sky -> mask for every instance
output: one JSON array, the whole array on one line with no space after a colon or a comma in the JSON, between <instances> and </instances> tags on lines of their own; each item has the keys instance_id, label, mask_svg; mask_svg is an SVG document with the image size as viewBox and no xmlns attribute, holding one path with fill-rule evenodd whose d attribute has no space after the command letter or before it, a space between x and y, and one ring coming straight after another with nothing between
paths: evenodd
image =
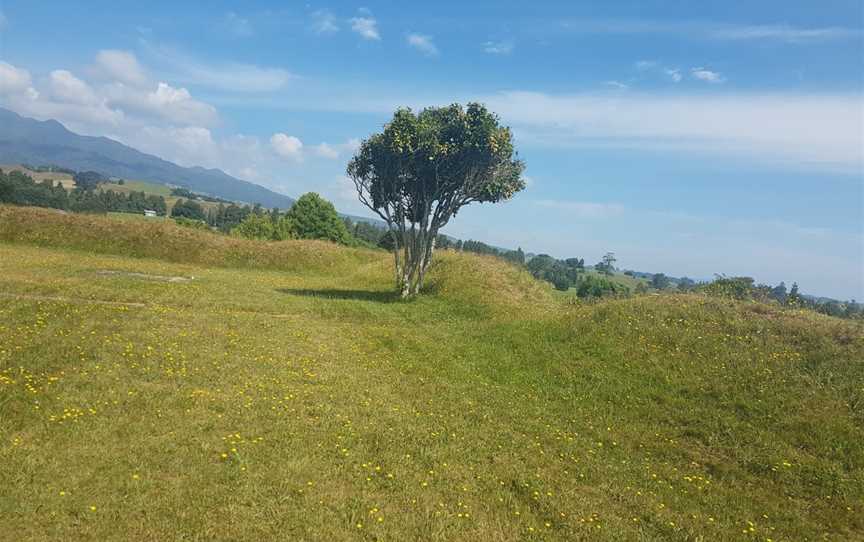
<instances>
[{"instance_id":1,"label":"sky","mask_svg":"<svg viewBox=\"0 0 864 542\"><path fill-rule=\"evenodd\" d=\"M470 206L448 225L446 233L500 246L597 262L607 250L615 253L622 268L709 280L717 273L752 276L761 283L798 282L804 293L864 300L864 3L854 0L730 2L726 1L512 2L165 2L0 0L0 105L34 118L59 120L71 130L88 135L104 135L182 165L213 167L294 197L313 190L332 200L340 211L371 216L358 201L344 168L361 140L380 130L396 109L482 101L512 128L529 187L507 203Z\"/></svg>"}]
</instances>

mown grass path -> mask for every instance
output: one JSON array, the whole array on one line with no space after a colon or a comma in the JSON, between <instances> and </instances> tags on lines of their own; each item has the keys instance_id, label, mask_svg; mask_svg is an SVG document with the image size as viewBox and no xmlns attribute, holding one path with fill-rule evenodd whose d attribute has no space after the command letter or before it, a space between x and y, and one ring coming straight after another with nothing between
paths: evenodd
<instances>
[{"instance_id":1,"label":"mown grass path","mask_svg":"<svg viewBox=\"0 0 864 542\"><path fill-rule=\"evenodd\" d=\"M388 293L390 275L386 256L304 271L212 267L0 243L0 445L0 539L19 540L852 540L864 538L864 337L860 326L822 316L685 296L614 301L592 306L562 306L542 296L528 303L522 280L489 259L444 255L434 274L436 293L405 304ZM150 281L106 270L196 278L185 283Z\"/></svg>"}]
</instances>

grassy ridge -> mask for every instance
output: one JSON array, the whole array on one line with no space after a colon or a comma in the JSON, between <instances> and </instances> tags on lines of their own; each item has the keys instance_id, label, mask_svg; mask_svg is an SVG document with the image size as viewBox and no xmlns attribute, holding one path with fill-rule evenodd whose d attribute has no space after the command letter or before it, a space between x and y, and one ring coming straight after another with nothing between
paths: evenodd
<instances>
[{"instance_id":1,"label":"grassy ridge","mask_svg":"<svg viewBox=\"0 0 864 542\"><path fill-rule=\"evenodd\" d=\"M299 272L341 268L353 264L369 263L384 257L383 253L356 249L344 249L327 242L305 241L285 241L277 243L249 241L178 226L168 221L122 221L106 216L64 213L49 209L0 205L0 240L89 251L98 253L157 258L172 262L234 267L275 268Z\"/></svg>"},{"instance_id":2,"label":"grassy ridge","mask_svg":"<svg viewBox=\"0 0 864 542\"><path fill-rule=\"evenodd\" d=\"M142 236L137 223L76 224L60 231L65 215L0 213L0 387L0 539L574 540L859 540L864 535L864 334L860 325L815 314L685 295L640 297L585 305L564 305L522 271L489 258L444 253L432 273L432 294L405 304L391 297L389 259L379 254L333 247L326 264L293 270L307 250L300 245L272 245L287 253L285 267L214 263L206 258L171 261L174 243L185 244L185 229L160 230L165 252L158 258L121 256L126 241L105 244L81 230L104 228L122 240ZM170 283L116 272L196 278L190 282ZM52 225L12 228L10 216Z\"/></svg>"}]
</instances>

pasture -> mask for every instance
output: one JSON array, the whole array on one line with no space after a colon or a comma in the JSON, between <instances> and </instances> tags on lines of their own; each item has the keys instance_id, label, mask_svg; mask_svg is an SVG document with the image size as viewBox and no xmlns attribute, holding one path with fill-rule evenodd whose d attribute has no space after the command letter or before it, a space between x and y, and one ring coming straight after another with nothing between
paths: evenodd
<instances>
[{"instance_id":1,"label":"pasture","mask_svg":"<svg viewBox=\"0 0 864 542\"><path fill-rule=\"evenodd\" d=\"M249 242L158 223L0 206L0 539L11 540L709 540L861 540L864 536L864 338L861 325L808 312L687 295L647 296L582 305L564 303L524 272L492 258L442 252L432 270L430 292L408 303L394 299L389 254L308 241Z\"/></svg>"}]
</instances>

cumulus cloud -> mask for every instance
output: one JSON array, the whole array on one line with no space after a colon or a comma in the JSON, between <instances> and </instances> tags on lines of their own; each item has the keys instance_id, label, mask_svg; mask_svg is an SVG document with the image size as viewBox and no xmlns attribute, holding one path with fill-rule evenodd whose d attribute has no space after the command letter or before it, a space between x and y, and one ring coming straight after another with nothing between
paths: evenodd
<instances>
[{"instance_id":1,"label":"cumulus cloud","mask_svg":"<svg viewBox=\"0 0 864 542\"><path fill-rule=\"evenodd\" d=\"M431 36L413 33L407 36L406 40L408 45L416 49L427 56L437 56L439 52L433 41Z\"/></svg>"},{"instance_id":2,"label":"cumulus cloud","mask_svg":"<svg viewBox=\"0 0 864 542\"><path fill-rule=\"evenodd\" d=\"M315 151L317 155L324 158L333 159L337 159L339 156L339 151L331 145L325 143L321 143L315 147Z\"/></svg>"},{"instance_id":3,"label":"cumulus cloud","mask_svg":"<svg viewBox=\"0 0 864 542\"><path fill-rule=\"evenodd\" d=\"M702 67L695 67L691 69L691 76L695 79L715 84L721 83L725 82L725 78L718 72L712 71Z\"/></svg>"},{"instance_id":4,"label":"cumulus cloud","mask_svg":"<svg viewBox=\"0 0 864 542\"><path fill-rule=\"evenodd\" d=\"M89 85L66 70L55 70L50 73L49 80L51 95L56 101L69 103L85 105L98 103L99 101L94 91Z\"/></svg>"},{"instance_id":5,"label":"cumulus cloud","mask_svg":"<svg viewBox=\"0 0 864 542\"><path fill-rule=\"evenodd\" d=\"M319 10L312 13L312 28L315 33L323 35L334 34L340 30L335 17L329 10Z\"/></svg>"},{"instance_id":6,"label":"cumulus cloud","mask_svg":"<svg viewBox=\"0 0 864 542\"><path fill-rule=\"evenodd\" d=\"M109 104L141 115L163 119L176 124L191 125L214 125L218 118L217 110L210 105L193 98L188 90L182 87L176 88L165 82L159 82L148 89L140 89L117 83L106 86L105 91Z\"/></svg>"},{"instance_id":7,"label":"cumulus cloud","mask_svg":"<svg viewBox=\"0 0 864 542\"><path fill-rule=\"evenodd\" d=\"M0 61L0 94L14 94L26 92L28 89L32 89L32 81L30 73L25 69L16 67L6 62Z\"/></svg>"},{"instance_id":8,"label":"cumulus cloud","mask_svg":"<svg viewBox=\"0 0 864 542\"><path fill-rule=\"evenodd\" d=\"M377 25L377 20L370 16L364 16L360 17L355 17L350 20L352 31L360 35L363 39L376 41L381 40L381 37Z\"/></svg>"},{"instance_id":9,"label":"cumulus cloud","mask_svg":"<svg viewBox=\"0 0 864 542\"><path fill-rule=\"evenodd\" d=\"M609 87L621 90L629 89L629 85L615 80L611 80L609 81L605 81L604 84L605 85Z\"/></svg>"},{"instance_id":10,"label":"cumulus cloud","mask_svg":"<svg viewBox=\"0 0 864 542\"><path fill-rule=\"evenodd\" d=\"M163 80L159 82L147 79L146 71L132 54L120 51L110 51L97 57L92 69L83 76L64 69L53 70L44 77L35 78L24 68L0 61L0 104L22 115L42 120L51 119L59 121L72 131L86 135L106 136L145 152L185 166L200 166L220 169L278 190L293 192L293 188L271 182L268 174L284 168L283 157L302 160L304 149L299 139L284 135L275 135L270 145L262 144L257 137L238 134L217 137L210 129L218 120L218 114L214 106L194 98L189 90ZM340 154L344 152L347 143L330 146Z\"/></svg>"},{"instance_id":11,"label":"cumulus cloud","mask_svg":"<svg viewBox=\"0 0 864 542\"><path fill-rule=\"evenodd\" d=\"M337 159L341 156L355 152L359 148L360 144L359 139L353 138L342 144L330 144L323 142L313 148L315 154L320 157L328 159Z\"/></svg>"},{"instance_id":12,"label":"cumulus cloud","mask_svg":"<svg viewBox=\"0 0 864 542\"><path fill-rule=\"evenodd\" d=\"M146 84L149 81L142 67L134 54L128 51L116 50L102 50L97 53L96 62L98 70L107 78L131 85L138 86Z\"/></svg>"},{"instance_id":13,"label":"cumulus cloud","mask_svg":"<svg viewBox=\"0 0 864 542\"><path fill-rule=\"evenodd\" d=\"M64 70L55 70L46 78L43 86L37 86L26 69L20 68L4 62L0 62L0 93L4 96L3 105L23 115L44 119L54 118L86 127L99 126L116 126L125 118L123 112L110 109L88 84L74 76L71 72Z\"/></svg>"},{"instance_id":14,"label":"cumulus cloud","mask_svg":"<svg viewBox=\"0 0 864 542\"><path fill-rule=\"evenodd\" d=\"M273 149L279 156L296 161L302 161L302 157L303 144L299 138L282 133L276 133L271 136L270 142Z\"/></svg>"},{"instance_id":15,"label":"cumulus cloud","mask_svg":"<svg viewBox=\"0 0 864 542\"><path fill-rule=\"evenodd\" d=\"M514 44L510 42L503 41L499 42L488 41L484 44L483 51L489 54L505 55L510 54L514 48Z\"/></svg>"}]
</instances>

